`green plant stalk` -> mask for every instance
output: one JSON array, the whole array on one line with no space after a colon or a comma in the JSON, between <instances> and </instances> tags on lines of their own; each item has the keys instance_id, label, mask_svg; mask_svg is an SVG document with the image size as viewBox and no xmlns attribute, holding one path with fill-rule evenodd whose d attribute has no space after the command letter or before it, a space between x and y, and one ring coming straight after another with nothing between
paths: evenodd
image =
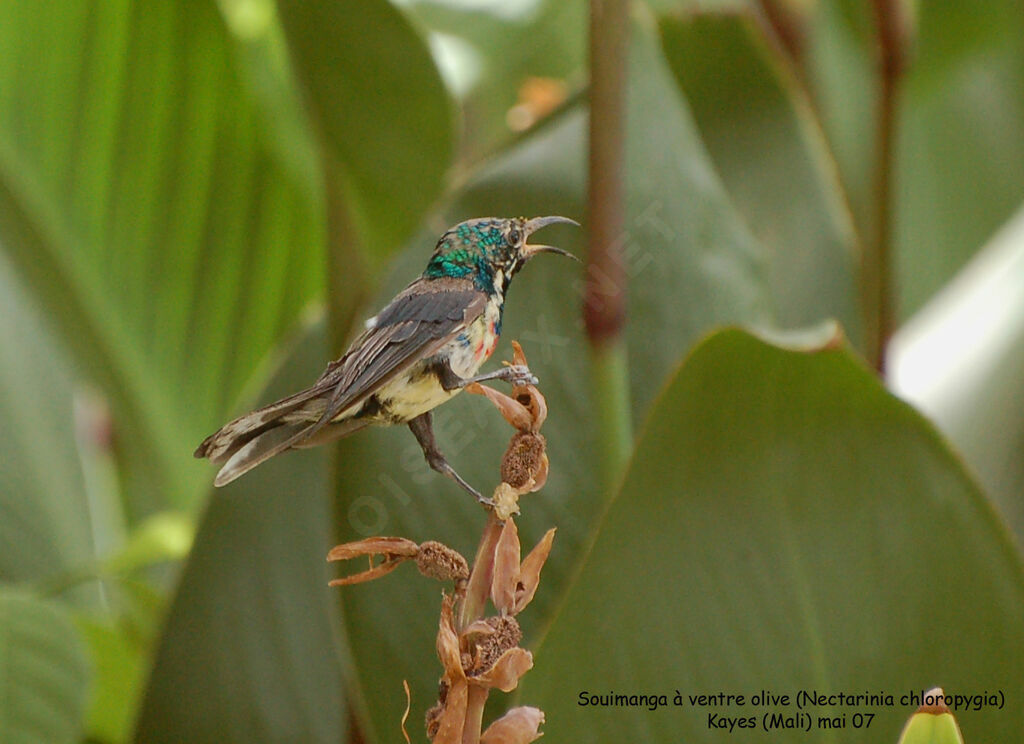
<instances>
[{"instance_id":1,"label":"green plant stalk","mask_svg":"<svg viewBox=\"0 0 1024 744\"><path fill-rule=\"evenodd\" d=\"M592 381L592 395L597 416L598 436L602 483L608 488L618 481L625 469L633 448L633 437L629 385L628 361L624 342L611 345L601 345L593 347L590 353Z\"/></svg>"}]
</instances>

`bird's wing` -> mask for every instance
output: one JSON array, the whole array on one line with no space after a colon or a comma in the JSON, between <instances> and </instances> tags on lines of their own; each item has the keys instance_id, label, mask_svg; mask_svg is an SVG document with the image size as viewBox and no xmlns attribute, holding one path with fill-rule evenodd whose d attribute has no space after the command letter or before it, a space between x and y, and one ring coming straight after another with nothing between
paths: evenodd
<instances>
[{"instance_id":1,"label":"bird's wing","mask_svg":"<svg viewBox=\"0 0 1024 744\"><path fill-rule=\"evenodd\" d=\"M252 412L229 423L202 443L195 453L197 457L208 457L216 463L226 462L215 483L224 484L273 456L312 437L340 413L358 404L417 361L436 352L481 315L486 307L486 295L467 282L451 282L445 285L426 287L418 281L406 289L376 316L371 327L355 340L346 354L330 365L312 387Z\"/></svg>"},{"instance_id":2,"label":"bird's wing","mask_svg":"<svg viewBox=\"0 0 1024 744\"><path fill-rule=\"evenodd\" d=\"M435 353L479 317L486 307L487 296L478 290L461 288L439 291L435 288L424 289L418 282L398 296L374 318L373 323L353 344L343 357L329 367L313 387L332 391L328 406L318 423L326 423L343 411L359 403L416 362Z\"/></svg>"}]
</instances>

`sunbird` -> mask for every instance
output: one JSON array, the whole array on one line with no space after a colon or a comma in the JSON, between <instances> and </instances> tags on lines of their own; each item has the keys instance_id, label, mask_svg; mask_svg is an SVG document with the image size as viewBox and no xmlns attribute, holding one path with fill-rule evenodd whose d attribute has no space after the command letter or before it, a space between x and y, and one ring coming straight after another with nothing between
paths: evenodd
<instances>
[{"instance_id":1,"label":"sunbird","mask_svg":"<svg viewBox=\"0 0 1024 744\"><path fill-rule=\"evenodd\" d=\"M487 501L451 467L436 445L430 412L472 383L500 379L516 384L537 383L527 367L514 364L482 375L476 372L495 350L501 329L505 297L510 281L530 258L545 251L576 259L571 253L555 246L527 244L527 239L540 228L557 223L579 224L563 216L531 218L476 218L457 224L441 236L424 272L365 324L366 328L339 359L331 362L313 386L237 418L206 438L193 454L221 466L213 485L223 486L284 450L312 447L350 435L369 425L409 424L431 468L451 478L482 502Z\"/></svg>"}]
</instances>

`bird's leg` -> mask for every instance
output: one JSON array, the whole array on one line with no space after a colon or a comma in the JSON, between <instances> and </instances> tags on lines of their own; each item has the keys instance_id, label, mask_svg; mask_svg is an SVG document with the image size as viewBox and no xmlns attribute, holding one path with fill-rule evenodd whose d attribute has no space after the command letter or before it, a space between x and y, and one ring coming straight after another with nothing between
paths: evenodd
<instances>
[{"instance_id":1,"label":"bird's leg","mask_svg":"<svg viewBox=\"0 0 1024 744\"><path fill-rule=\"evenodd\" d=\"M465 378L458 375L445 364L440 371L440 379L442 387L447 391L457 390L465 387L470 384L492 380L504 380L513 385L535 385L539 382L526 365L508 365L494 371Z\"/></svg>"},{"instance_id":2,"label":"bird's leg","mask_svg":"<svg viewBox=\"0 0 1024 744\"><path fill-rule=\"evenodd\" d=\"M473 495L478 502L485 505L493 506L493 500L484 497L461 477L447 461L438 448L433 434L431 413L428 411L412 419L408 423L409 428L415 436L422 449L427 463L434 470L451 478L464 489Z\"/></svg>"}]
</instances>

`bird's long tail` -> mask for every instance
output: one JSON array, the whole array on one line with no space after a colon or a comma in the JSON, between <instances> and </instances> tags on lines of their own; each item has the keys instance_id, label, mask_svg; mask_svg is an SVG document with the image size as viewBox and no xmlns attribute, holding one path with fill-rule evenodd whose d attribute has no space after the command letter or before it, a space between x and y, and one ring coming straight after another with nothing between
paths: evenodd
<instances>
[{"instance_id":1,"label":"bird's long tail","mask_svg":"<svg viewBox=\"0 0 1024 744\"><path fill-rule=\"evenodd\" d=\"M288 449L311 446L342 437L364 427L368 422L355 419L321 425L320 420L326 409L327 402L321 395L311 396L305 391L251 412L228 423L201 443L193 455L198 458L208 458L215 464L222 465L214 481L215 487L225 485L272 457Z\"/></svg>"}]
</instances>

